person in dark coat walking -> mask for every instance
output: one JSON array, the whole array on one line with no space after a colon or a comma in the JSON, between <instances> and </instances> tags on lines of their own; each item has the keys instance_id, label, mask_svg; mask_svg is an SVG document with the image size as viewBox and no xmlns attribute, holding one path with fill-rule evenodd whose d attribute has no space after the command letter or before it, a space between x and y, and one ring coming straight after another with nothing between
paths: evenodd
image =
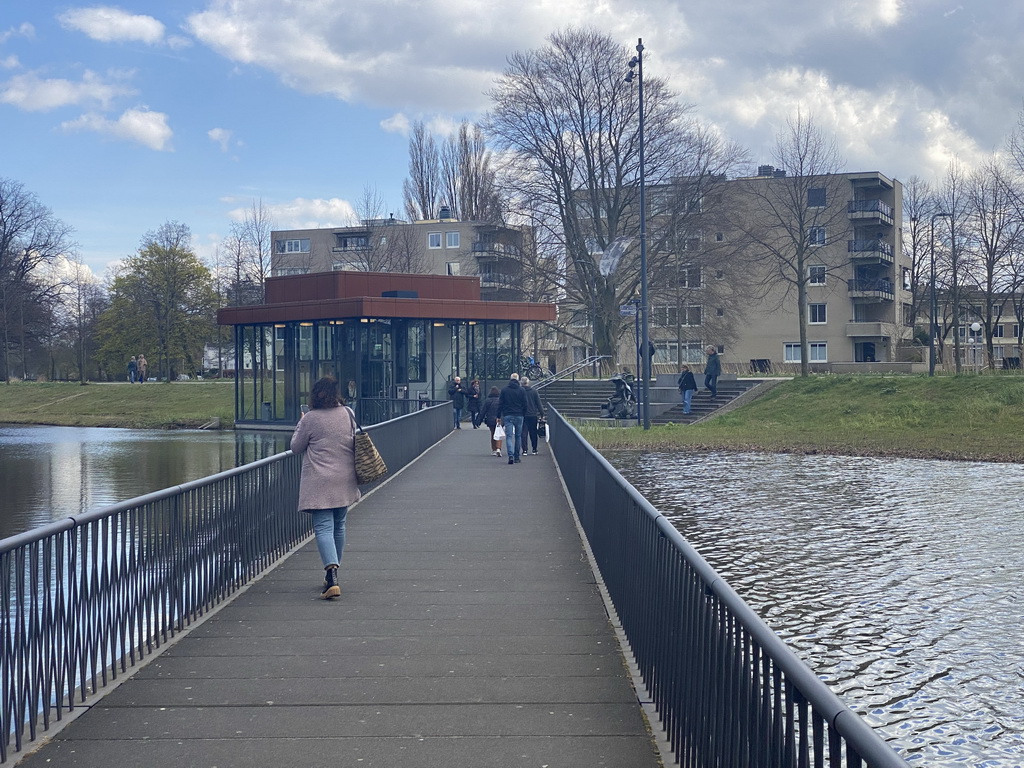
<instances>
[{"instance_id":1,"label":"person in dark coat walking","mask_svg":"<svg viewBox=\"0 0 1024 768\"><path fill-rule=\"evenodd\" d=\"M474 378L469 385L466 396L467 400L467 407L474 430L480 427L479 415L481 403L481 392L479 378Z\"/></svg>"},{"instance_id":2,"label":"person in dark coat walking","mask_svg":"<svg viewBox=\"0 0 1024 768\"><path fill-rule=\"evenodd\" d=\"M461 429L462 413L466 404L466 396L467 388L462 385L461 377L455 376L448 389L448 395L452 402L454 423L453 429Z\"/></svg>"},{"instance_id":3,"label":"person in dark coat walking","mask_svg":"<svg viewBox=\"0 0 1024 768\"><path fill-rule=\"evenodd\" d=\"M693 394L697 389L697 385L693 374L688 366L683 365L677 383L680 393L683 406L683 414L690 414Z\"/></svg>"},{"instance_id":4,"label":"person in dark coat walking","mask_svg":"<svg viewBox=\"0 0 1024 768\"><path fill-rule=\"evenodd\" d=\"M705 350L707 357L704 373L704 386L711 392L711 399L717 398L717 380L721 373L721 363L716 349L713 345L708 345Z\"/></svg>"},{"instance_id":5,"label":"person in dark coat walking","mask_svg":"<svg viewBox=\"0 0 1024 768\"><path fill-rule=\"evenodd\" d=\"M480 423L486 424L490 432L490 444L493 455L501 457L501 446L500 441L494 439L494 434L498 419L500 392L497 386L492 386L489 391L488 396L481 406L479 414Z\"/></svg>"},{"instance_id":6,"label":"person in dark coat walking","mask_svg":"<svg viewBox=\"0 0 1024 768\"><path fill-rule=\"evenodd\" d=\"M520 385L518 374L512 374L512 378L499 395L499 409L498 414L506 433L506 450L509 464L520 463L520 453L522 445L521 438L524 420L527 409L527 397L523 389Z\"/></svg>"},{"instance_id":7,"label":"person in dark coat walking","mask_svg":"<svg viewBox=\"0 0 1024 768\"><path fill-rule=\"evenodd\" d=\"M527 397L527 406L524 418L523 436L521 442L521 452L523 456L527 455L527 437L532 447L532 455L538 455L538 422L544 415L544 409L538 392L530 386L530 380L525 377L521 379L521 386Z\"/></svg>"}]
</instances>

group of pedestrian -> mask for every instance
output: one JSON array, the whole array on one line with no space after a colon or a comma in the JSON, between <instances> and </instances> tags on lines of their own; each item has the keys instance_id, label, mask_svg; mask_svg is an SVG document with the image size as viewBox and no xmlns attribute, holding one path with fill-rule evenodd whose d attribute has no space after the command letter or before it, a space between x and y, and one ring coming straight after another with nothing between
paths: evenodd
<instances>
[{"instance_id":1,"label":"group of pedestrian","mask_svg":"<svg viewBox=\"0 0 1024 768\"><path fill-rule=\"evenodd\" d=\"M721 361L716 347L710 345L705 348L707 359L704 371L704 386L709 391L711 400L715 400L717 396L717 382L721 372ZM698 388L693 374L688 366L683 365L677 383L681 396L684 414L691 414L692 398Z\"/></svg>"},{"instance_id":2,"label":"group of pedestrian","mask_svg":"<svg viewBox=\"0 0 1024 768\"><path fill-rule=\"evenodd\" d=\"M479 379L475 379L467 386L462 383L461 377L455 375L448 389L453 409L453 429L461 429L462 414L464 409L468 410L473 429L486 425L490 433L490 449L493 455L502 457L501 440L495 438L495 430L500 423L504 431L505 453L509 464L519 464L523 455L538 455L539 425L543 419L545 412L538 392L530 386L530 380L514 372L503 390L493 385L482 402Z\"/></svg>"},{"instance_id":3,"label":"group of pedestrian","mask_svg":"<svg viewBox=\"0 0 1024 768\"><path fill-rule=\"evenodd\" d=\"M129 383L141 383L145 382L147 378L148 364L144 355L140 353L138 356L131 356L127 366L127 375Z\"/></svg>"}]
</instances>

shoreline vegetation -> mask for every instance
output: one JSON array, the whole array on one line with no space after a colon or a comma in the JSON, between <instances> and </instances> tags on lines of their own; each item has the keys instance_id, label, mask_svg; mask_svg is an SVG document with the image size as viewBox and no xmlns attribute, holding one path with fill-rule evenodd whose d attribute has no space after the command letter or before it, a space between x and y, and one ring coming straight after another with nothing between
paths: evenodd
<instances>
[{"instance_id":1,"label":"shoreline vegetation","mask_svg":"<svg viewBox=\"0 0 1024 768\"><path fill-rule=\"evenodd\" d=\"M590 422L576 425L597 450L690 451L738 451L871 456L1024 463L1024 375L1001 374L924 377L920 375L822 375L782 382L754 401L698 424L654 426L648 432L636 427L612 428ZM91 384L18 382L0 385L0 423L155 429L195 429L218 417L224 429L233 427L233 380L206 381Z\"/></svg>"}]
</instances>

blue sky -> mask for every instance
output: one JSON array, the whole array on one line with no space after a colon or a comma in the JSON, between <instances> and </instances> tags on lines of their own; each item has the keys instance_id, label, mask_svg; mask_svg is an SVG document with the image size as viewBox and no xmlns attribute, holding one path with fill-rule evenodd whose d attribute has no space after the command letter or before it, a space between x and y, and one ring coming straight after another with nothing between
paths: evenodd
<instances>
[{"instance_id":1,"label":"blue sky","mask_svg":"<svg viewBox=\"0 0 1024 768\"><path fill-rule=\"evenodd\" d=\"M488 107L485 93L514 51L540 47L549 33L570 25L590 25L631 46L644 37L646 74L663 77L699 117L751 150L752 165L767 159L775 136L798 107L835 135L849 170L876 170L904 180L912 175L936 182L954 157L969 167L1003 146L1023 104L1022 4L1001 0L959 4L937 0L708 0L624 2L601 0L527 0L514 4L485 0L127 0L116 5L57 3L41 0L0 0L0 175L21 182L74 229L83 259L97 275L136 249L143 235L171 219L190 225L199 254L209 259L232 223L255 198L264 202L279 227L348 225L366 188L376 189L388 212L402 212L401 187L407 172L408 127L421 119L442 135L464 118L475 119Z\"/></svg>"}]
</instances>

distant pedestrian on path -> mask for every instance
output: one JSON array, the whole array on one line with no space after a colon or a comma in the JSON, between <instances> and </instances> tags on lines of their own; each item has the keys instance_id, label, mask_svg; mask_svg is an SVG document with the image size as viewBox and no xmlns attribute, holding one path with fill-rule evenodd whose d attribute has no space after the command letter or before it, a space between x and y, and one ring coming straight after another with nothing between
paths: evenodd
<instances>
[{"instance_id":1,"label":"distant pedestrian on path","mask_svg":"<svg viewBox=\"0 0 1024 768\"><path fill-rule=\"evenodd\" d=\"M688 366L683 365L677 383L680 393L683 406L683 414L690 414L693 394L697 389L697 385L693 374Z\"/></svg>"},{"instance_id":2,"label":"distant pedestrian on path","mask_svg":"<svg viewBox=\"0 0 1024 768\"><path fill-rule=\"evenodd\" d=\"M131 356L127 366L127 374L129 383L135 383L137 378L138 370L138 364L135 356Z\"/></svg>"},{"instance_id":3,"label":"distant pedestrian on path","mask_svg":"<svg viewBox=\"0 0 1024 768\"><path fill-rule=\"evenodd\" d=\"M462 412L466 404L466 389L463 385L459 376L455 376L448 388L448 397L452 401L454 424L453 429L461 429Z\"/></svg>"},{"instance_id":4,"label":"distant pedestrian on path","mask_svg":"<svg viewBox=\"0 0 1024 768\"><path fill-rule=\"evenodd\" d=\"M493 455L501 457L501 442L493 437L497 423L500 395L500 391L497 386L492 386L487 397L481 406L479 416L480 422L486 425L490 431L490 444Z\"/></svg>"},{"instance_id":5,"label":"distant pedestrian on path","mask_svg":"<svg viewBox=\"0 0 1024 768\"><path fill-rule=\"evenodd\" d=\"M481 392L480 383L478 378L474 378L469 385L467 392L467 407L474 430L480 427L479 415L481 404Z\"/></svg>"},{"instance_id":6,"label":"distant pedestrian on path","mask_svg":"<svg viewBox=\"0 0 1024 768\"><path fill-rule=\"evenodd\" d=\"M704 371L704 386L711 392L711 399L717 398L717 380L721 373L721 363L716 348L712 345L708 345L705 350L707 356L707 360Z\"/></svg>"},{"instance_id":7,"label":"distant pedestrian on path","mask_svg":"<svg viewBox=\"0 0 1024 768\"><path fill-rule=\"evenodd\" d=\"M544 417L544 409L539 394L530 384L530 378L523 377L520 383L527 397L527 405L524 418L523 435L521 441L521 455L527 455L527 438L532 446L532 455L538 455L538 421Z\"/></svg>"},{"instance_id":8,"label":"distant pedestrian on path","mask_svg":"<svg viewBox=\"0 0 1024 768\"><path fill-rule=\"evenodd\" d=\"M294 454L303 454L298 505L300 511L311 514L317 547L325 570L325 575L321 597L328 600L341 594L337 576L345 543L347 510L361 497L356 477L354 448L355 420L352 411L341 403L338 381L324 376L313 385L310 396L310 411L301 416L291 439L290 448Z\"/></svg>"},{"instance_id":9,"label":"distant pedestrian on path","mask_svg":"<svg viewBox=\"0 0 1024 768\"><path fill-rule=\"evenodd\" d=\"M527 407L527 397L521 385L517 374L513 374L509 382L499 395L498 415L506 434L506 451L508 458L508 464L520 463L520 453L523 443L521 435Z\"/></svg>"},{"instance_id":10,"label":"distant pedestrian on path","mask_svg":"<svg viewBox=\"0 0 1024 768\"><path fill-rule=\"evenodd\" d=\"M148 364L144 355L140 353L137 362L139 383L144 383L147 379Z\"/></svg>"}]
</instances>

